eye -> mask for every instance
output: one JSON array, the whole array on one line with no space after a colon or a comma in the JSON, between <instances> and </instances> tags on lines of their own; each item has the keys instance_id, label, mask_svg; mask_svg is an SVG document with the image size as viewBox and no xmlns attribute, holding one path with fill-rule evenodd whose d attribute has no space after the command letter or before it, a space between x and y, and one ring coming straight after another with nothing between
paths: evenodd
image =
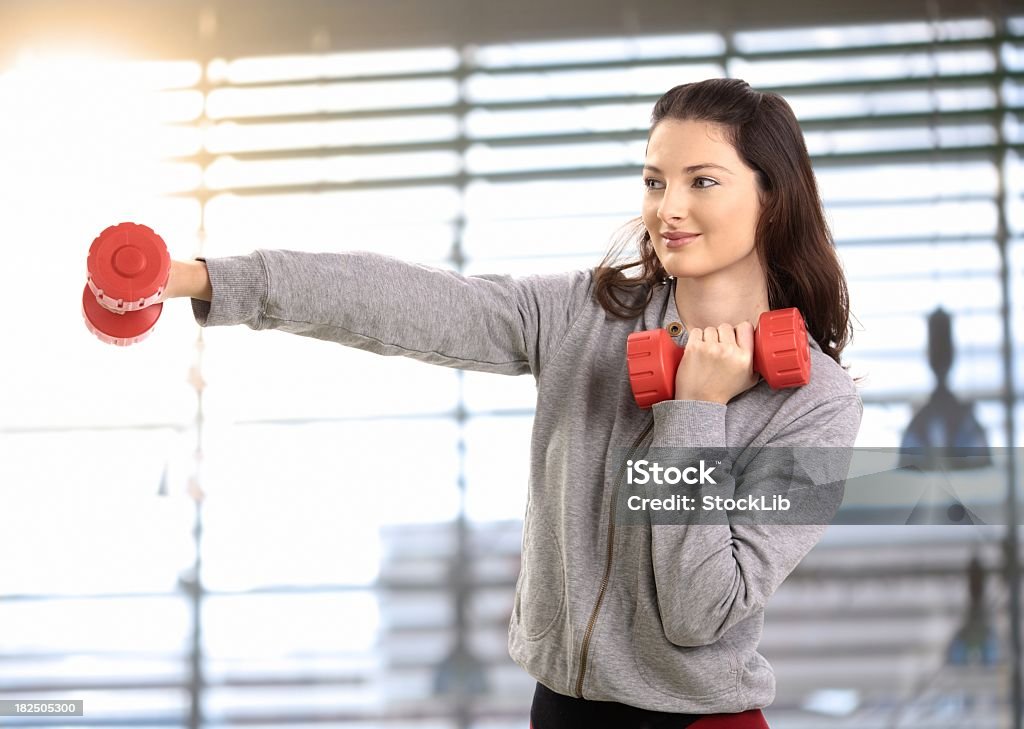
<instances>
[{"instance_id":1,"label":"eye","mask_svg":"<svg viewBox=\"0 0 1024 729\"><path fill-rule=\"evenodd\" d=\"M720 185L717 181L708 177L698 177L694 179L693 186L698 189L706 189ZM651 191L656 190L661 188L652 187L652 183L656 184L660 184L660 182L653 178L644 178L643 183L646 190Z\"/></svg>"}]
</instances>

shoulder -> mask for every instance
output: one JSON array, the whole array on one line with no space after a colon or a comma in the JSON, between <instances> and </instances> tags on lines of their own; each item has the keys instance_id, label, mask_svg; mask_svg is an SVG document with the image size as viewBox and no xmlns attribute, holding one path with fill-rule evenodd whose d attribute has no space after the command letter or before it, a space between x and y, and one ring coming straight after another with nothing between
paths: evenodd
<instances>
[{"instance_id":1,"label":"shoulder","mask_svg":"<svg viewBox=\"0 0 1024 729\"><path fill-rule=\"evenodd\" d=\"M478 273L459 277L462 281L472 285L480 285L488 288L493 286L506 297L507 301L514 304L525 317L545 319L552 318L559 321L578 316L592 298L593 272L585 269L567 270L569 271L534 273Z\"/></svg>"},{"instance_id":2,"label":"shoulder","mask_svg":"<svg viewBox=\"0 0 1024 729\"><path fill-rule=\"evenodd\" d=\"M804 387L798 389L804 397L817 402L838 398L854 398L859 400L860 396L852 377L846 370L831 357L825 354L814 340L809 338L809 350L811 362L811 381Z\"/></svg>"},{"instance_id":3,"label":"shoulder","mask_svg":"<svg viewBox=\"0 0 1024 729\"><path fill-rule=\"evenodd\" d=\"M851 375L843 367L821 351L816 342L810 339L811 375L808 384L798 388L773 392L774 411L762 434L762 438L767 441L795 430L818 431L823 439L837 439L852 442L858 430L863 412L863 402ZM761 386L768 387L762 381Z\"/></svg>"},{"instance_id":4,"label":"shoulder","mask_svg":"<svg viewBox=\"0 0 1024 729\"><path fill-rule=\"evenodd\" d=\"M548 296L565 301L566 297L582 299L589 294L594 284L593 270L578 269L551 273L535 273L523 276L504 275L506 279L513 281L517 287L533 296L542 297Z\"/></svg>"}]
</instances>

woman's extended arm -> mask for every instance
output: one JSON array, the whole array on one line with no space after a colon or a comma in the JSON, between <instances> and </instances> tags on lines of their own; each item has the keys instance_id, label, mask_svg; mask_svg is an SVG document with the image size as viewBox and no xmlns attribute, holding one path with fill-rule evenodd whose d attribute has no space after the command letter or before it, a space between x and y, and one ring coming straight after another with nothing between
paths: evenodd
<instances>
[{"instance_id":1,"label":"woman's extended arm","mask_svg":"<svg viewBox=\"0 0 1024 729\"><path fill-rule=\"evenodd\" d=\"M330 341L384 355L402 355L433 364L511 375L530 373L539 376L543 364L566 335L590 297L590 271L520 277L497 275L465 276L454 271L415 264L372 252L322 253L262 249L245 256L202 259L172 267L171 295L191 297L196 321L203 326L243 324L255 330L274 329Z\"/></svg>"}]
</instances>

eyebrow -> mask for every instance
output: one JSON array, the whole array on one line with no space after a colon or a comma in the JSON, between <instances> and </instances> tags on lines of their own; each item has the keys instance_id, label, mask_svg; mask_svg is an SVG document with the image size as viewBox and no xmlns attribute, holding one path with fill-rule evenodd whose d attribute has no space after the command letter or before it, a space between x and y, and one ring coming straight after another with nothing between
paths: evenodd
<instances>
[{"instance_id":1,"label":"eyebrow","mask_svg":"<svg viewBox=\"0 0 1024 729\"><path fill-rule=\"evenodd\" d=\"M712 163L701 163L696 165L690 166L683 169L683 172L687 174L691 174L705 168L719 169L729 174L733 174L728 168ZM662 170L654 166L646 165L642 168L662 175Z\"/></svg>"}]
</instances>

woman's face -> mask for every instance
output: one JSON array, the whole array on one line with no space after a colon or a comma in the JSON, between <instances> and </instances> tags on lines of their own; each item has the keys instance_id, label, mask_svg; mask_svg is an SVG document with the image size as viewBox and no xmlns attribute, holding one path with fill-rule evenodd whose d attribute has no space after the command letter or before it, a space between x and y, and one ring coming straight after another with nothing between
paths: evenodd
<instances>
[{"instance_id":1,"label":"woman's face","mask_svg":"<svg viewBox=\"0 0 1024 729\"><path fill-rule=\"evenodd\" d=\"M754 244L755 229L760 210L760 196L755 172L744 163L717 125L700 121L663 120L650 135L643 174L644 182L643 219L658 257L667 272L674 277L699 277L725 270L756 255ZM662 234L674 232L696 234L679 240L667 240Z\"/></svg>"}]
</instances>

